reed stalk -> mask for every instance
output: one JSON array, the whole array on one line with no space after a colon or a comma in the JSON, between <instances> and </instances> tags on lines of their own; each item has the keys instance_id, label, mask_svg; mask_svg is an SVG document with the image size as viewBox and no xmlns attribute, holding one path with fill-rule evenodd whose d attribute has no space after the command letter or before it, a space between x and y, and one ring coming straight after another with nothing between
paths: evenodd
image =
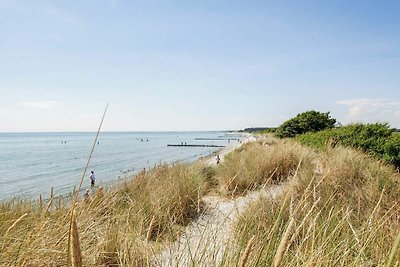
<instances>
[{"instance_id":1,"label":"reed stalk","mask_svg":"<svg viewBox=\"0 0 400 267\"><path fill-rule=\"evenodd\" d=\"M399 255L399 252L398 252L400 245L400 231L394 243L388 260L385 266L386 267L390 267L394 266L394 260L396 256L396 254ZM398 266L397 263L396 266Z\"/></svg>"},{"instance_id":2,"label":"reed stalk","mask_svg":"<svg viewBox=\"0 0 400 267\"><path fill-rule=\"evenodd\" d=\"M14 222L6 231L5 234L6 237L10 231L24 218L29 214L25 213L16 220Z\"/></svg>"},{"instance_id":3,"label":"reed stalk","mask_svg":"<svg viewBox=\"0 0 400 267\"><path fill-rule=\"evenodd\" d=\"M245 267L252 249L255 238L255 236L252 236L248 242L244 252L239 261L239 267Z\"/></svg>"},{"instance_id":4,"label":"reed stalk","mask_svg":"<svg viewBox=\"0 0 400 267\"><path fill-rule=\"evenodd\" d=\"M283 236L278 247L274 260L273 266L276 267L280 266L281 263L286 252L290 245L291 238L294 228L295 222L293 217L292 217L289 222L288 226Z\"/></svg>"},{"instance_id":5,"label":"reed stalk","mask_svg":"<svg viewBox=\"0 0 400 267\"><path fill-rule=\"evenodd\" d=\"M151 241L153 229L153 225L155 221L155 216L152 217L147 233L146 238L146 239L149 243L150 239Z\"/></svg>"},{"instance_id":6,"label":"reed stalk","mask_svg":"<svg viewBox=\"0 0 400 267\"><path fill-rule=\"evenodd\" d=\"M71 246L72 246L70 250L71 252L71 259L72 267L82 267L82 256L80 244L79 236L76 218L76 217L75 213L72 217L71 228Z\"/></svg>"}]
</instances>

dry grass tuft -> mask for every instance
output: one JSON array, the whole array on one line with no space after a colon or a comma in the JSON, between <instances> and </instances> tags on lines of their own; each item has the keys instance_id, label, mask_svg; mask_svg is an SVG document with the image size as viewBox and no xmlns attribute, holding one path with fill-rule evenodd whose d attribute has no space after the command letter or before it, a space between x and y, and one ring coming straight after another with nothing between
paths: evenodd
<instances>
[{"instance_id":1,"label":"dry grass tuft","mask_svg":"<svg viewBox=\"0 0 400 267\"><path fill-rule=\"evenodd\" d=\"M295 173L299 163L310 168L312 164L312 151L308 150L293 142L278 142L278 141L267 143L262 140L261 141L246 144L226 157L224 161L217 170L216 178L219 183L221 193L225 195L236 194L241 193L264 186L267 182L275 184L285 181Z\"/></svg>"},{"instance_id":2,"label":"dry grass tuft","mask_svg":"<svg viewBox=\"0 0 400 267\"><path fill-rule=\"evenodd\" d=\"M393 167L378 161L365 154L353 150L339 147L313 155L312 162L321 169L312 172L308 164L300 166L293 183L286 190L282 196L274 200L263 198L250 205L243 215L235 224L235 231L237 239L242 242L252 236L256 236L254 250L260 253L252 254L249 260L253 265L314 266L383 266L389 261L390 253L393 249L400 224L400 186L399 182L400 176ZM396 254L390 261L394 263L400 261L400 255ZM293 205L288 204L288 199L292 199Z\"/></svg>"},{"instance_id":3,"label":"dry grass tuft","mask_svg":"<svg viewBox=\"0 0 400 267\"><path fill-rule=\"evenodd\" d=\"M29 266L65 266L68 246L69 231L71 235L71 259L77 267L81 258L82 266L143 266L159 248L161 244L175 240L185 225L191 221L197 215L198 207L202 203L197 200L203 196L206 185L206 179L201 170L200 166L179 164L172 167L167 165L159 166L153 170L141 173L129 180L108 190L100 189L96 192L91 192L90 200L80 200L75 207L75 214L71 225L71 200L59 202L55 210L46 205L47 212L41 212L40 203L14 199L0 204L0 230L7 234L0 237L0 258L4 266L20 265L25 264ZM159 241L152 244L146 240ZM77 218L79 218L79 236L78 231Z\"/></svg>"}]
</instances>

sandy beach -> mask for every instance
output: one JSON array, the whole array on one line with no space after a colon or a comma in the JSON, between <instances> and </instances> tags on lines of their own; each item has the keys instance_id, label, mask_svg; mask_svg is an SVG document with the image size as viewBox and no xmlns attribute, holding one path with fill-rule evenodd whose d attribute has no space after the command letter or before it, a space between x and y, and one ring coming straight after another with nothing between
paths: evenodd
<instances>
[{"instance_id":1,"label":"sandy beach","mask_svg":"<svg viewBox=\"0 0 400 267\"><path fill-rule=\"evenodd\" d=\"M220 159L220 162L224 162L223 161L226 155L248 142L255 141L256 137L255 136L248 133L244 133L242 134L246 137L244 139L239 142L238 141L232 142L234 141L231 142L225 147L205 158L198 160L201 162L203 162L208 165L213 165L217 164L217 160L216 156L219 155Z\"/></svg>"}]
</instances>

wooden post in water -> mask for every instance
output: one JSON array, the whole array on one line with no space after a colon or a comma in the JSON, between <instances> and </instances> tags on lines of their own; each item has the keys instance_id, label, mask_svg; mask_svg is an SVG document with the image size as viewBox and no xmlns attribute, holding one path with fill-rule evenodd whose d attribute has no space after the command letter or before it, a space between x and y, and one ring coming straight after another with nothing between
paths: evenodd
<instances>
[{"instance_id":1,"label":"wooden post in water","mask_svg":"<svg viewBox=\"0 0 400 267\"><path fill-rule=\"evenodd\" d=\"M49 206L51 207L53 203L54 193L53 187L51 187L50 198L50 202Z\"/></svg>"},{"instance_id":2,"label":"wooden post in water","mask_svg":"<svg viewBox=\"0 0 400 267\"><path fill-rule=\"evenodd\" d=\"M53 187L51 187L50 198L48 203L47 206L45 213L47 213L49 211L53 204L53 198L54 196L53 191Z\"/></svg>"},{"instance_id":3,"label":"wooden post in water","mask_svg":"<svg viewBox=\"0 0 400 267\"><path fill-rule=\"evenodd\" d=\"M40 209L42 209L43 205L43 203L42 194L40 193L39 199Z\"/></svg>"}]
</instances>

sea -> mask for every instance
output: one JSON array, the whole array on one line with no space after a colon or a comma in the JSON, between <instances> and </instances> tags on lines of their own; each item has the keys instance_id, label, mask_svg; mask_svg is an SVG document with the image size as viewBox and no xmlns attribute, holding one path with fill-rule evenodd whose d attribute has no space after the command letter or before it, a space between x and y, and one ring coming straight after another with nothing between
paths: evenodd
<instances>
[{"instance_id":1,"label":"sea","mask_svg":"<svg viewBox=\"0 0 400 267\"><path fill-rule=\"evenodd\" d=\"M64 195L72 192L75 186L79 185L85 166L94 143L95 144L92 158L83 182L83 189L90 188L90 182L89 175L92 170L96 173L96 186L107 186L127 178L145 169L151 168L159 164L170 164L178 162L192 162L202 157L207 157L222 148L215 147L192 147L188 146L172 147L166 145L173 144L230 146L244 137L237 133L211 131L213 132L101 132L96 143L94 141L97 133L71 133L0 133L0 201L14 197L21 198L38 198L41 193L44 198L49 196L52 187L55 195Z\"/></svg>"}]
</instances>

